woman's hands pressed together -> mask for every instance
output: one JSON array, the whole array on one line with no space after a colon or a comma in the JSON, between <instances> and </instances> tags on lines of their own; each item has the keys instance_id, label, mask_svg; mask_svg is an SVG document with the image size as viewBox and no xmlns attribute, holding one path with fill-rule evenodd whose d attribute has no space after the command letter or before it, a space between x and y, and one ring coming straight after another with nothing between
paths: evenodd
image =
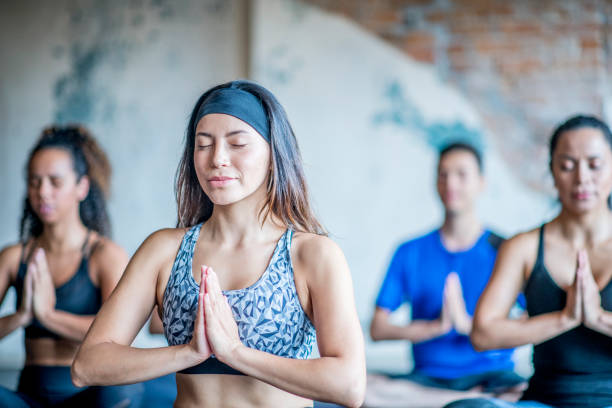
<instances>
[{"instance_id":1,"label":"woman's hands pressed together","mask_svg":"<svg viewBox=\"0 0 612 408\"><path fill-rule=\"evenodd\" d=\"M32 260L28 266L24 287L24 291L28 284L28 275L31 275L33 293L32 296L32 304L33 312L37 319L43 323L47 320L48 315L55 310L56 300L55 288L49 268L44 250L39 247L35 252Z\"/></svg>"},{"instance_id":2,"label":"woman's hands pressed together","mask_svg":"<svg viewBox=\"0 0 612 408\"><path fill-rule=\"evenodd\" d=\"M601 298L598 286L592 273L589 259L586 249L578 250L576 274L574 282L571 286L567 288L567 301L562 315L571 328L584 324L585 326L596 330L599 324L604 311L602 307Z\"/></svg>"},{"instance_id":3,"label":"woman's hands pressed together","mask_svg":"<svg viewBox=\"0 0 612 408\"><path fill-rule=\"evenodd\" d=\"M201 274L200 285L198 295L198 302L196 318L194 322L194 325L192 338L189 344L198 357L198 360L203 361L209 358L212 353L208 340L206 330L206 317L204 311L204 300L206 289L206 277L208 268L202 265L201 270Z\"/></svg>"},{"instance_id":4,"label":"woman's hands pressed together","mask_svg":"<svg viewBox=\"0 0 612 408\"><path fill-rule=\"evenodd\" d=\"M238 333L238 329L227 299L221 291L217 275L212 268L202 265L201 270L201 277L198 298L198 309L194 325L193 336L189 345L198 356L198 360L203 361L213 355L222 362L229 363L236 348L242 345Z\"/></svg>"},{"instance_id":5,"label":"woman's hands pressed together","mask_svg":"<svg viewBox=\"0 0 612 408\"><path fill-rule=\"evenodd\" d=\"M217 275L211 267L206 267L206 273L204 277L206 282L205 288L206 292L204 296L204 312L206 324L206 335L213 353L219 360L229 364L233 356L235 350L242 345L238 332L238 328L229 304L226 297L221 291Z\"/></svg>"},{"instance_id":6,"label":"woman's hands pressed together","mask_svg":"<svg viewBox=\"0 0 612 408\"><path fill-rule=\"evenodd\" d=\"M577 274L579 283L578 286L581 293L582 311L582 322L588 328L596 329L600 323L600 319L604 312L602 305L600 291L592 273L589 258L586 250L581 250L578 254L578 263Z\"/></svg>"}]
</instances>

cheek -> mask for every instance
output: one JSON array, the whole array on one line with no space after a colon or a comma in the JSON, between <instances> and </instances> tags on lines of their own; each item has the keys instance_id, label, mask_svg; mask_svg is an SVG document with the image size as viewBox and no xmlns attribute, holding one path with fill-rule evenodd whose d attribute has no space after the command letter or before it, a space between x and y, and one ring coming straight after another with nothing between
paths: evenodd
<instances>
[{"instance_id":1,"label":"cheek","mask_svg":"<svg viewBox=\"0 0 612 408\"><path fill-rule=\"evenodd\" d=\"M248 177L253 180L256 179L258 180L267 176L270 165L270 161L268 155L263 152L259 152L256 154L244 154L239 158L243 173L244 171Z\"/></svg>"},{"instance_id":2,"label":"cheek","mask_svg":"<svg viewBox=\"0 0 612 408\"><path fill-rule=\"evenodd\" d=\"M604 174L599 175L599 183L598 183L601 187L601 188L605 190L609 193L612 189L612 171L606 170L606 173Z\"/></svg>"}]
</instances>

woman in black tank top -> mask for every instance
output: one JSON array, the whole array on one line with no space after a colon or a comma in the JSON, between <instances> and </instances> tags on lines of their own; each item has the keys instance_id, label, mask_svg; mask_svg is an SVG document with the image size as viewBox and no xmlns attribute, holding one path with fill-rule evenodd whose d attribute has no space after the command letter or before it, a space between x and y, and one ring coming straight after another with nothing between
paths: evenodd
<instances>
[{"instance_id":1,"label":"woman in black tank top","mask_svg":"<svg viewBox=\"0 0 612 408\"><path fill-rule=\"evenodd\" d=\"M534 344L533 360L535 372L520 402L512 404L491 399L465 400L452 403L448 407L547 407L611 407L612 403L612 216L608 202L612 188L612 134L606 124L593 116L575 116L556 129L550 143L550 167L562 208L558 216L540 228L518 235L502 245L492 277L481 298L475 314L472 341L478 349L490 349L515 347L525 344ZM519 291L524 291L527 302L528 317L516 320L506 317Z\"/></svg>"},{"instance_id":2,"label":"woman in black tank top","mask_svg":"<svg viewBox=\"0 0 612 408\"><path fill-rule=\"evenodd\" d=\"M4 297L10 286L14 286L17 292L16 312L0 318L0 338L20 328L25 327L26 362L20 376L17 393L0 386L0 406L12 407L31 406L115 406L119 403L126 405L139 402L143 386L78 388L73 385L70 376L70 366L78 348L102 303L112 292L127 262L126 252L106 237L109 232L109 219L106 211L105 196L109 188L110 166L105 154L85 129L75 126L63 127L52 127L45 130L30 153L27 163L27 195L25 200L20 233L21 243L7 247L0 254L0 299Z\"/></svg>"}]
</instances>

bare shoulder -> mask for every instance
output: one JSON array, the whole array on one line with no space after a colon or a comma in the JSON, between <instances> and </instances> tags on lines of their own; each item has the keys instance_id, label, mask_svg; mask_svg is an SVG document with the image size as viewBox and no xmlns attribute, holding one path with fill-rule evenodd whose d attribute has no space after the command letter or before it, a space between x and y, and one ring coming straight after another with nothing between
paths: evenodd
<instances>
[{"instance_id":1,"label":"bare shoulder","mask_svg":"<svg viewBox=\"0 0 612 408\"><path fill-rule=\"evenodd\" d=\"M521 276L525 281L529 278L529 274L536 262L538 249L539 237L540 228L536 228L516 235L503 243L499 250L495 270L499 270L505 276Z\"/></svg>"},{"instance_id":2,"label":"bare shoulder","mask_svg":"<svg viewBox=\"0 0 612 408\"><path fill-rule=\"evenodd\" d=\"M349 268L341 248L331 239L325 236L308 233L296 233L291 251L292 261L296 282L303 281L308 287L333 286L335 282L340 285L344 285L351 280Z\"/></svg>"},{"instance_id":3,"label":"bare shoulder","mask_svg":"<svg viewBox=\"0 0 612 408\"><path fill-rule=\"evenodd\" d=\"M99 236L96 240L92 246L92 251L91 258L98 260L119 258L122 259L127 258L127 252L119 245L107 237Z\"/></svg>"},{"instance_id":4,"label":"bare shoulder","mask_svg":"<svg viewBox=\"0 0 612 408\"><path fill-rule=\"evenodd\" d=\"M189 228L164 228L151 233L144 241L139 249L157 252L159 251L161 255L175 254L178 247L181 243L185 234L188 232Z\"/></svg>"},{"instance_id":5,"label":"bare shoulder","mask_svg":"<svg viewBox=\"0 0 612 408\"><path fill-rule=\"evenodd\" d=\"M169 228L156 231L150 234L142 243L135 254L144 254L149 258L162 260L174 255L181 241L186 229ZM127 252L119 245L107 237L100 236L95 244L95 249L91 256L92 261L101 265L112 266L108 263L122 263L124 268L129 258Z\"/></svg>"},{"instance_id":6,"label":"bare shoulder","mask_svg":"<svg viewBox=\"0 0 612 408\"><path fill-rule=\"evenodd\" d=\"M536 228L531 230L519 233L507 240L501 245L500 250L505 253L509 252L516 256L519 255L530 256L535 248L537 248L540 228Z\"/></svg>"},{"instance_id":7,"label":"bare shoulder","mask_svg":"<svg viewBox=\"0 0 612 408\"><path fill-rule=\"evenodd\" d=\"M332 261L336 258L344 258L343 252L337 244L331 239L325 236L316 234L299 232L294 235L292 247L292 253L293 261L305 266L321 264L321 262Z\"/></svg>"},{"instance_id":8,"label":"bare shoulder","mask_svg":"<svg viewBox=\"0 0 612 408\"><path fill-rule=\"evenodd\" d=\"M19 262L21 256L23 244L19 243L15 244L6 246L0 250L0 261L3 265L6 262Z\"/></svg>"},{"instance_id":9,"label":"bare shoulder","mask_svg":"<svg viewBox=\"0 0 612 408\"><path fill-rule=\"evenodd\" d=\"M20 243L16 243L18 244L9 245L3 248L0 252L0 273L5 276L8 273L12 280L15 276L18 268L22 252L23 245Z\"/></svg>"}]
</instances>

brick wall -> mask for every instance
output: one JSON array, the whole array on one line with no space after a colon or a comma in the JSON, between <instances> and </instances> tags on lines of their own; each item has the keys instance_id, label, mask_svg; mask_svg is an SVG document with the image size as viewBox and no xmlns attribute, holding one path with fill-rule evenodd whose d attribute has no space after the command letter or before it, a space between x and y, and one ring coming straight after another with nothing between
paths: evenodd
<instances>
[{"instance_id":1,"label":"brick wall","mask_svg":"<svg viewBox=\"0 0 612 408\"><path fill-rule=\"evenodd\" d=\"M524 182L538 189L548 185L546 144L553 127L560 121L577 112L592 113L612 122L612 0L379 0L303 0L332 12L339 13L353 20L418 61L435 66L441 77L458 87L479 111L494 143L503 143L504 158L512 165L521 163Z\"/></svg>"}]
</instances>

